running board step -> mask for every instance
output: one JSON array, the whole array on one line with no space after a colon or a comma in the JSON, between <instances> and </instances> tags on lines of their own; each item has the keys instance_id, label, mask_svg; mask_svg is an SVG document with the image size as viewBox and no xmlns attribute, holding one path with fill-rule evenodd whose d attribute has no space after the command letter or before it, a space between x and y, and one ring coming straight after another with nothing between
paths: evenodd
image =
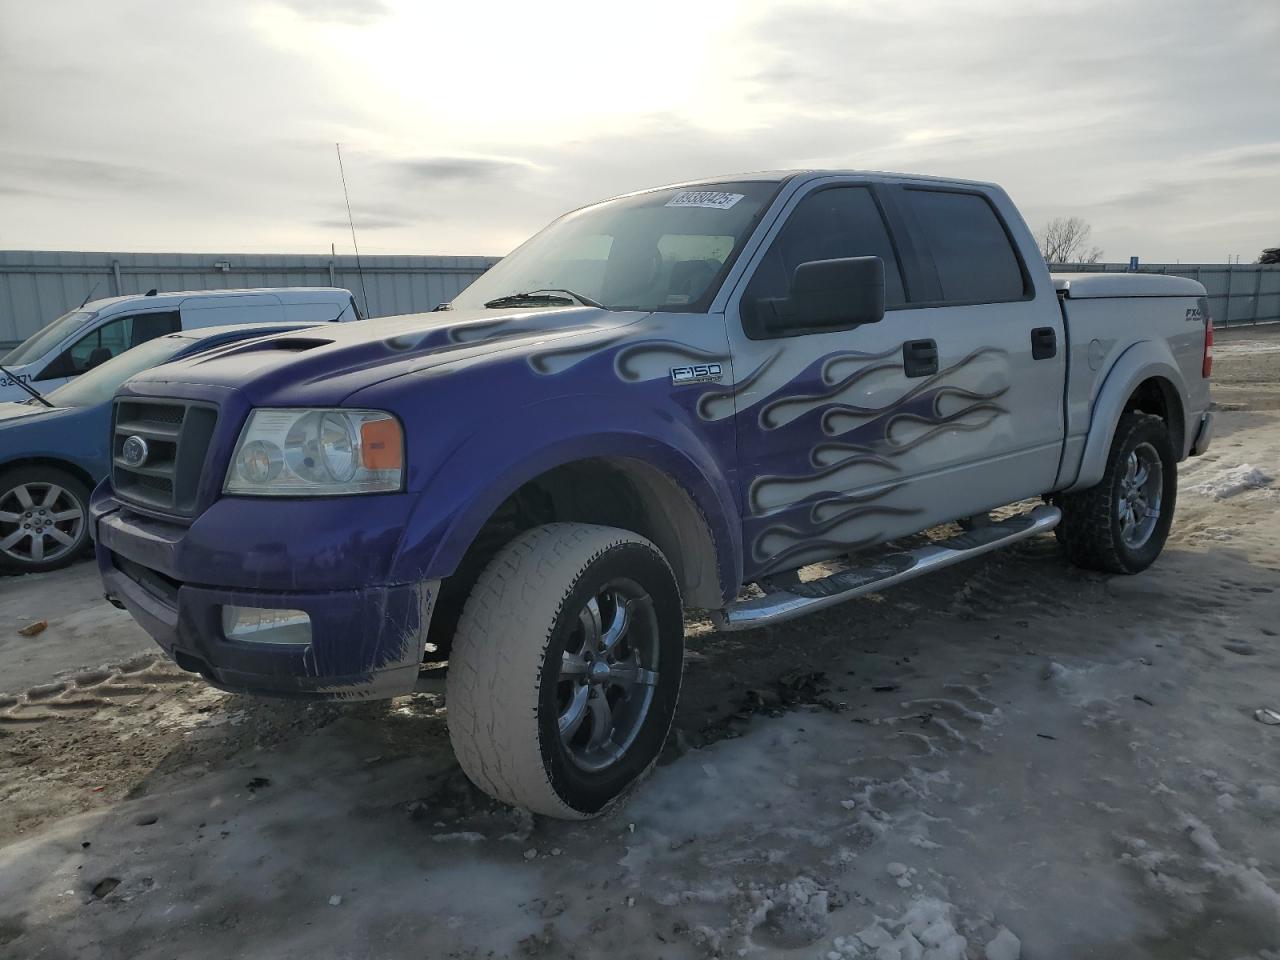
<instances>
[{"instance_id":1,"label":"running board step","mask_svg":"<svg viewBox=\"0 0 1280 960\"><path fill-rule=\"evenodd\" d=\"M866 565L845 570L820 579L790 585L749 600L736 601L711 614L717 629L725 631L745 630L778 623L910 580L1055 528L1061 519L1061 512L1056 506L1040 505L1028 512L912 550L887 554Z\"/></svg>"}]
</instances>

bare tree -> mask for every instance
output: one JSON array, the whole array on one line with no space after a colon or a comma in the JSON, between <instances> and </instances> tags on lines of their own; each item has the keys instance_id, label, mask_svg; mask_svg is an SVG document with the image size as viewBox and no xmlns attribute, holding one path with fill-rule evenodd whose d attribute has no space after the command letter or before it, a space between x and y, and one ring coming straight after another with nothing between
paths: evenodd
<instances>
[{"instance_id":1,"label":"bare tree","mask_svg":"<svg viewBox=\"0 0 1280 960\"><path fill-rule=\"evenodd\" d=\"M1268 248L1263 250L1257 262L1260 264L1275 264L1280 265L1280 247Z\"/></svg>"},{"instance_id":2,"label":"bare tree","mask_svg":"<svg viewBox=\"0 0 1280 960\"><path fill-rule=\"evenodd\" d=\"M1088 247L1092 229L1089 223L1079 217L1074 216L1069 218L1055 218L1048 222L1038 239L1042 254L1048 263L1094 263L1100 260L1103 252L1100 247Z\"/></svg>"}]
</instances>

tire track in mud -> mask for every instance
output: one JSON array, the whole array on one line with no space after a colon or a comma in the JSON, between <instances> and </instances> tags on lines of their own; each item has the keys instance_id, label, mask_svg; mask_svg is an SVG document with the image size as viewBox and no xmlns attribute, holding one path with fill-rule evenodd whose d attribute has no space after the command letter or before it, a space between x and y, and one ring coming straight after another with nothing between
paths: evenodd
<instances>
[{"instance_id":1,"label":"tire track in mud","mask_svg":"<svg viewBox=\"0 0 1280 960\"><path fill-rule=\"evenodd\" d=\"M155 655L143 655L116 664L81 672L59 680L29 688L21 694L0 696L0 730L10 731L29 728L75 716L97 715L99 720L108 720L110 714L124 715L168 698L176 687L195 684L192 676L179 670Z\"/></svg>"}]
</instances>

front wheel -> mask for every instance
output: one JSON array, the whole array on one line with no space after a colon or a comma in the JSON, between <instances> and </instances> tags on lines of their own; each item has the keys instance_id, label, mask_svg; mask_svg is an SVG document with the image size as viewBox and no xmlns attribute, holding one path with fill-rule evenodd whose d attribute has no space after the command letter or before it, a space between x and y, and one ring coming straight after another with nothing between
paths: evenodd
<instances>
[{"instance_id":1,"label":"front wheel","mask_svg":"<svg viewBox=\"0 0 1280 960\"><path fill-rule=\"evenodd\" d=\"M1131 574L1145 570L1161 553L1172 523L1177 491L1177 458L1164 421L1155 416L1133 413L1125 415L1118 425L1102 480L1092 488L1057 498L1064 516L1056 532L1070 560L1078 566L1110 573Z\"/></svg>"},{"instance_id":2,"label":"front wheel","mask_svg":"<svg viewBox=\"0 0 1280 960\"><path fill-rule=\"evenodd\" d=\"M88 513L89 490L78 478L56 467L37 465L16 468L0 475L0 570L16 573L44 572L68 565L86 550L89 538Z\"/></svg>"},{"instance_id":3,"label":"front wheel","mask_svg":"<svg viewBox=\"0 0 1280 960\"><path fill-rule=\"evenodd\" d=\"M464 771L477 786L495 798L549 816L573 820L597 815L629 788L656 759L670 728L680 687L683 662L683 621L678 587L667 560L651 542L626 530L578 523L554 523L527 531L500 550L479 578L466 603L452 644L446 688L451 744Z\"/></svg>"}]
</instances>

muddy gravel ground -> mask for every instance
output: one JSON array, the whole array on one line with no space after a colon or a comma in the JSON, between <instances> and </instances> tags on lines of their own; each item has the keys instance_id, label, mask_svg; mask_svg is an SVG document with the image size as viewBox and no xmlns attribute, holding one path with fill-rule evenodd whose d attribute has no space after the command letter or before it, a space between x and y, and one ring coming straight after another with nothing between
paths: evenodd
<instances>
[{"instance_id":1,"label":"muddy gravel ground","mask_svg":"<svg viewBox=\"0 0 1280 960\"><path fill-rule=\"evenodd\" d=\"M309 705L220 694L159 658L130 619L100 602L91 564L40 577L0 579L0 958L603 957L990 958L1182 958L1280 960L1280 727L1257 722L1254 711L1280 702L1280 329L1258 328L1219 336L1217 397L1225 408L1210 456L1182 464L1177 522L1163 559L1139 577L1111 578L1070 568L1049 536L778 628L720 636L693 619L681 708L662 763L622 806L596 822L559 823L500 807L470 787L449 753L444 699L426 693L371 706ZM17 627L47 618L43 634L19 638Z\"/></svg>"}]
</instances>

